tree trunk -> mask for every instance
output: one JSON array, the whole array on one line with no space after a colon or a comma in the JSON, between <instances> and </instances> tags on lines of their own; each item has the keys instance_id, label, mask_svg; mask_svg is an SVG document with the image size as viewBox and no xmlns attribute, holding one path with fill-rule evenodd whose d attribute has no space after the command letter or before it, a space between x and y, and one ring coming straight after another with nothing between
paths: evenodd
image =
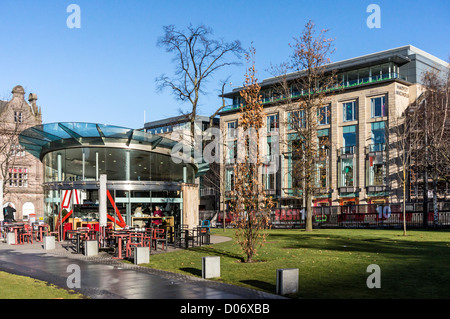
<instances>
[{"instance_id":1,"label":"tree trunk","mask_svg":"<svg viewBox=\"0 0 450 319\"><path fill-rule=\"evenodd\" d=\"M406 236L406 177L405 179L406 173L404 168L403 173L403 205L402 209L403 213L403 235Z\"/></svg>"}]
</instances>

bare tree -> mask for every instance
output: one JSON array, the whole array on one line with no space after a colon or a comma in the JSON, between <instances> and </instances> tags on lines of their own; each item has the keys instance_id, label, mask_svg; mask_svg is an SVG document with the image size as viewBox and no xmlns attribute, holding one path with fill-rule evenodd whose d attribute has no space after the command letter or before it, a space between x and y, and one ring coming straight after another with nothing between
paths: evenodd
<instances>
[{"instance_id":1,"label":"bare tree","mask_svg":"<svg viewBox=\"0 0 450 319\"><path fill-rule=\"evenodd\" d=\"M165 48L167 52L173 55L173 60L175 67L175 71L173 76L162 75L156 79L159 89L169 88L178 100L190 103L191 109L188 114L190 118L191 128L191 138L194 142L194 124L198 111L199 100L201 95L205 94L203 88L207 81L212 78L215 72L224 67L239 64L229 56L240 58L243 50L239 41L226 42L222 39L215 39L211 28L201 25L196 27L189 25L186 30L179 30L173 25L163 27L164 31L164 35L158 39L157 45Z\"/></svg>"},{"instance_id":2,"label":"bare tree","mask_svg":"<svg viewBox=\"0 0 450 319\"><path fill-rule=\"evenodd\" d=\"M450 114L449 104L450 78L450 68L447 67L446 73L431 70L424 73L423 80L425 87L424 97L423 116L426 124L423 128L426 135L427 140L425 145L426 149L424 161L433 185L433 197L434 225L438 225L438 209L437 205L438 187L438 181L448 179L449 175L448 146L450 141L450 122L449 118Z\"/></svg>"},{"instance_id":3,"label":"bare tree","mask_svg":"<svg viewBox=\"0 0 450 319\"><path fill-rule=\"evenodd\" d=\"M288 126L294 131L296 138L287 141L292 160L292 166L291 171L293 182L292 188L294 193L299 194L304 198L306 209L306 231L312 231L312 202L314 191L318 185L317 171L325 158L330 145L329 139L318 139L317 132L319 122L327 119L330 115L330 109L326 101L326 96L335 88L335 73L327 70L326 66L330 61L328 56L333 52L333 39L326 37L328 30L321 30L317 35L314 22L310 20L306 24L304 29L299 38L294 38L290 46L294 51L289 61L280 65L274 69L279 80L278 85L279 94L288 114Z\"/></svg>"},{"instance_id":4,"label":"bare tree","mask_svg":"<svg viewBox=\"0 0 450 319\"><path fill-rule=\"evenodd\" d=\"M393 155L392 163L387 167L392 167L398 183L401 187L402 191L402 209L403 231L403 235L406 236L406 206L408 182L410 178L408 173L411 168L414 151L416 150L422 139L422 134L419 134L417 130L418 124L420 120L419 114L412 105L406 109L403 113L398 116L393 116L389 121L391 122L385 128L385 136L389 139L386 143L386 150L388 153Z\"/></svg>"},{"instance_id":5,"label":"bare tree","mask_svg":"<svg viewBox=\"0 0 450 319\"><path fill-rule=\"evenodd\" d=\"M270 212L273 205L271 199L266 196L265 191L260 179L263 164L262 157L262 147L259 143L265 116L260 97L260 87L257 82L254 58L255 51L252 47L246 59L250 65L247 71L244 87L240 94L243 99L239 120L238 149L238 159L234 169L235 181L234 189L231 192L231 206L233 221L236 231L236 238L241 248L246 255L246 262L252 262L253 258L256 253L258 247L264 242L266 234L262 231L269 227L270 216Z\"/></svg>"}]
</instances>

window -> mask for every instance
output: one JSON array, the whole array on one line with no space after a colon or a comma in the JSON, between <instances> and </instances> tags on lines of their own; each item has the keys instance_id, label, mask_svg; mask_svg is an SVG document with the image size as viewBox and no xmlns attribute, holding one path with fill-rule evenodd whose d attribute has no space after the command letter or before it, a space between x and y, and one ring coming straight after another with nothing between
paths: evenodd
<instances>
[{"instance_id":1,"label":"window","mask_svg":"<svg viewBox=\"0 0 450 319\"><path fill-rule=\"evenodd\" d=\"M28 169L26 168L9 168L9 186L12 187L27 187L28 185Z\"/></svg>"},{"instance_id":2,"label":"window","mask_svg":"<svg viewBox=\"0 0 450 319\"><path fill-rule=\"evenodd\" d=\"M227 163L236 163L237 157L237 141L235 140L233 141L229 141L228 144L228 152Z\"/></svg>"},{"instance_id":3,"label":"window","mask_svg":"<svg viewBox=\"0 0 450 319\"><path fill-rule=\"evenodd\" d=\"M267 167L264 167L265 172L262 177L263 179L264 189L267 190L273 190L276 188L275 185L275 174L267 174Z\"/></svg>"},{"instance_id":4,"label":"window","mask_svg":"<svg viewBox=\"0 0 450 319\"><path fill-rule=\"evenodd\" d=\"M241 103L241 97L239 96L234 96L233 99L233 106L235 107L239 107Z\"/></svg>"},{"instance_id":5,"label":"window","mask_svg":"<svg viewBox=\"0 0 450 319\"><path fill-rule=\"evenodd\" d=\"M293 111L288 113L288 130L294 130L302 128L305 128L305 124L306 124L304 116L304 110L299 110L301 111Z\"/></svg>"},{"instance_id":6,"label":"window","mask_svg":"<svg viewBox=\"0 0 450 319\"><path fill-rule=\"evenodd\" d=\"M325 125L330 124L330 105L326 105L328 106L321 107L319 110L319 115L318 113L319 121L319 125Z\"/></svg>"},{"instance_id":7,"label":"window","mask_svg":"<svg viewBox=\"0 0 450 319\"><path fill-rule=\"evenodd\" d=\"M356 110L356 102L354 101L352 102L343 103L343 121L345 122L350 121L354 121L357 119Z\"/></svg>"},{"instance_id":8,"label":"window","mask_svg":"<svg viewBox=\"0 0 450 319\"><path fill-rule=\"evenodd\" d=\"M371 101L371 117L374 118L386 116L385 98L384 96L382 97L372 98Z\"/></svg>"},{"instance_id":9,"label":"window","mask_svg":"<svg viewBox=\"0 0 450 319\"><path fill-rule=\"evenodd\" d=\"M328 154L328 152L330 145L329 129L323 129L317 131L318 141L319 157L321 158L325 158Z\"/></svg>"},{"instance_id":10,"label":"window","mask_svg":"<svg viewBox=\"0 0 450 319\"><path fill-rule=\"evenodd\" d=\"M226 174L226 191L230 191L234 190L234 169L227 169Z\"/></svg>"},{"instance_id":11,"label":"window","mask_svg":"<svg viewBox=\"0 0 450 319\"><path fill-rule=\"evenodd\" d=\"M344 126L343 129L343 146L342 150L343 154L351 154L355 153L355 148L357 140L356 129L356 125L353 125L349 126Z\"/></svg>"},{"instance_id":12,"label":"window","mask_svg":"<svg viewBox=\"0 0 450 319\"><path fill-rule=\"evenodd\" d=\"M25 152L23 148L20 144L15 144L11 146L11 155L14 156L20 157L25 156Z\"/></svg>"},{"instance_id":13,"label":"window","mask_svg":"<svg viewBox=\"0 0 450 319\"><path fill-rule=\"evenodd\" d=\"M278 114L274 114L274 115L267 116L267 131L268 133L273 132L277 132L279 127L279 123Z\"/></svg>"},{"instance_id":14,"label":"window","mask_svg":"<svg viewBox=\"0 0 450 319\"><path fill-rule=\"evenodd\" d=\"M237 121L227 122L227 136L229 139L233 139L237 137Z\"/></svg>"},{"instance_id":15,"label":"window","mask_svg":"<svg viewBox=\"0 0 450 319\"><path fill-rule=\"evenodd\" d=\"M385 122L374 122L376 123L371 123L371 141L372 145L370 147L370 151L374 152L375 151L382 151L384 150L385 142Z\"/></svg>"},{"instance_id":16,"label":"window","mask_svg":"<svg viewBox=\"0 0 450 319\"><path fill-rule=\"evenodd\" d=\"M382 155L377 155L375 156L370 156L369 159L368 171L369 171L368 177L369 179L368 184L371 186L385 185L385 163Z\"/></svg>"},{"instance_id":17,"label":"window","mask_svg":"<svg viewBox=\"0 0 450 319\"><path fill-rule=\"evenodd\" d=\"M326 188L327 186L327 177L328 173L327 170L326 161L320 161L320 162L316 164L316 187L322 188Z\"/></svg>"},{"instance_id":18,"label":"window","mask_svg":"<svg viewBox=\"0 0 450 319\"><path fill-rule=\"evenodd\" d=\"M353 160L352 158L348 158L346 159L341 159L341 186L346 187L350 187L354 186L354 173Z\"/></svg>"},{"instance_id":19,"label":"window","mask_svg":"<svg viewBox=\"0 0 450 319\"><path fill-rule=\"evenodd\" d=\"M14 111L14 122L17 123L22 123L23 121L23 116L22 112L18 111Z\"/></svg>"}]
</instances>

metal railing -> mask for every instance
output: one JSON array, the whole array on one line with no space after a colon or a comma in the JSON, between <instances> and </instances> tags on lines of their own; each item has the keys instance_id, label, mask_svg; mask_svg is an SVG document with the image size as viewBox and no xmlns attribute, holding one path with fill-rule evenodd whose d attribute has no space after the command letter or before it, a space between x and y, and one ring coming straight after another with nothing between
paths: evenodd
<instances>
[{"instance_id":1,"label":"metal railing","mask_svg":"<svg viewBox=\"0 0 450 319\"><path fill-rule=\"evenodd\" d=\"M366 205L340 206L333 206L313 207L312 218L314 227L325 228L403 228L403 219L402 204L368 204ZM435 217L432 205L429 205L426 218L426 225L424 222L423 203L407 203L405 215L406 228L413 228L435 227L439 228L450 227L450 202L438 202L438 211ZM272 211L271 220L273 228L300 228L304 227L306 218L306 212L304 208L280 208Z\"/></svg>"},{"instance_id":2,"label":"metal railing","mask_svg":"<svg viewBox=\"0 0 450 319\"><path fill-rule=\"evenodd\" d=\"M384 80L397 79L406 80L406 77L396 73L391 72L379 75L374 75L369 77L361 78L349 81L343 81L339 83L332 87L322 89L322 91L328 92L357 86L366 84L379 82ZM264 104L280 101L286 100L287 99L279 96L271 96L262 98L261 103ZM223 108L223 112L234 110L240 108L241 104L232 104ZM309 94L302 92L294 92L290 94L290 98L296 98Z\"/></svg>"}]
</instances>

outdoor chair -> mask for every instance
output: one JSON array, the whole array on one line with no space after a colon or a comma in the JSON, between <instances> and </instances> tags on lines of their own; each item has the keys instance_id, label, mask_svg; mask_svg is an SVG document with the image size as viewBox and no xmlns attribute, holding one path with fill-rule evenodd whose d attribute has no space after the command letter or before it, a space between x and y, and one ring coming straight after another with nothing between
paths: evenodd
<instances>
[{"instance_id":1,"label":"outdoor chair","mask_svg":"<svg viewBox=\"0 0 450 319\"><path fill-rule=\"evenodd\" d=\"M151 252L152 244L153 232L153 228L146 228L146 231L144 232L143 239L143 246L145 247L149 247L149 248Z\"/></svg>"},{"instance_id":2,"label":"outdoor chair","mask_svg":"<svg viewBox=\"0 0 450 319\"><path fill-rule=\"evenodd\" d=\"M162 245L162 249L166 250L167 252L167 231L166 233L165 229L154 229L152 241L154 243L155 251L157 250L158 243L161 243Z\"/></svg>"},{"instance_id":3,"label":"outdoor chair","mask_svg":"<svg viewBox=\"0 0 450 319\"><path fill-rule=\"evenodd\" d=\"M175 230L174 235L174 246L182 248L185 242L185 232L188 228L188 225L178 225Z\"/></svg>"},{"instance_id":4,"label":"outdoor chair","mask_svg":"<svg viewBox=\"0 0 450 319\"><path fill-rule=\"evenodd\" d=\"M144 234L142 233L130 233L127 240L126 245L126 255L127 257L131 256L132 251L132 247L143 247L144 238Z\"/></svg>"},{"instance_id":5,"label":"outdoor chair","mask_svg":"<svg viewBox=\"0 0 450 319\"><path fill-rule=\"evenodd\" d=\"M196 239L197 240L198 240L197 231L196 229L188 229L184 230L184 238L185 248L188 248L189 246L189 242L193 243L192 244L192 247L194 247Z\"/></svg>"},{"instance_id":6,"label":"outdoor chair","mask_svg":"<svg viewBox=\"0 0 450 319\"><path fill-rule=\"evenodd\" d=\"M20 234L20 240L23 244L25 242L25 238L26 238L28 243L33 243L33 237L32 226L28 225L24 225L24 227Z\"/></svg>"},{"instance_id":7,"label":"outdoor chair","mask_svg":"<svg viewBox=\"0 0 450 319\"><path fill-rule=\"evenodd\" d=\"M73 228L71 223L65 223L63 229L63 240L66 240L66 232L70 230L72 230L72 228Z\"/></svg>"},{"instance_id":8,"label":"outdoor chair","mask_svg":"<svg viewBox=\"0 0 450 319\"><path fill-rule=\"evenodd\" d=\"M209 227L201 226L197 228L198 242L199 245L205 244L208 245L210 244L210 229Z\"/></svg>"}]
</instances>

